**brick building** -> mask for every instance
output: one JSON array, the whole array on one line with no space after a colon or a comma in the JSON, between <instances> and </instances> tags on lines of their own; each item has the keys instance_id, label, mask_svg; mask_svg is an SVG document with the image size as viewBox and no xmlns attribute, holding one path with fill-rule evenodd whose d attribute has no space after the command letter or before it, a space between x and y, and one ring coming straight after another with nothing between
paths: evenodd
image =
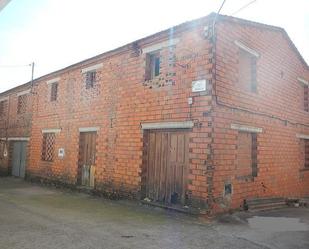
<instances>
[{"instance_id":1,"label":"brick building","mask_svg":"<svg viewBox=\"0 0 309 249\"><path fill-rule=\"evenodd\" d=\"M28 158L28 142L30 137L31 131L32 104L31 85L28 83L9 90L0 94L0 175L6 175L10 174L19 177L25 177L25 170Z\"/></svg>"},{"instance_id":2,"label":"brick building","mask_svg":"<svg viewBox=\"0 0 309 249\"><path fill-rule=\"evenodd\" d=\"M30 157L26 172L28 178L36 178L93 188L97 191L117 195L149 200L170 205L185 205L219 211L241 207L244 199L255 197L297 197L309 195L309 128L308 95L309 68L284 30L280 28L220 15L213 26L214 14L206 17L174 27L36 79L33 88L32 122L30 145Z\"/></svg>"}]
</instances>

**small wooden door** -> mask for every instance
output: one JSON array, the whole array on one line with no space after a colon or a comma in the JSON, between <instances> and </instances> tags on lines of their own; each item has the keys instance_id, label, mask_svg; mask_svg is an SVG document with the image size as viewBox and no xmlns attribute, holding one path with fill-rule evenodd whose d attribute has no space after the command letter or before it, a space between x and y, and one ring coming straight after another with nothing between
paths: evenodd
<instances>
[{"instance_id":1,"label":"small wooden door","mask_svg":"<svg viewBox=\"0 0 309 249\"><path fill-rule=\"evenodd\" d=\"M96 143L96 132L82 132L81 134L80 132L79 150L78 171L78 184L89 187L93 184L91 184L91 180L94 170L95 165Z\"/></svg>"},{"instance_id":2,"label":"small wooden door","mask_svg":"<svg viewBox=\"0 0 309 249\"><path fill-rule=\"evenodd\" d=\"M12 175L18 177L24 178L25 176L26 164L27 146L27 142L23 141L19 141L17 142L13 142L13 151L11 160L12 162Z\"/></svg>"},{"instance_id":3,"label":"small wooden door","mask_svg":"<svg viewBox=\"0 0 309 249\"><path fill-rule=\"evenodd\" d=\"M188 166L189 140L189 133L185 131L149 131L147 137L147 150L146 181L145 185L146 189L146 197L154 201L161 202L168 204L185 204L187 181L186 183Z\"/></svg>"}]
</instances>

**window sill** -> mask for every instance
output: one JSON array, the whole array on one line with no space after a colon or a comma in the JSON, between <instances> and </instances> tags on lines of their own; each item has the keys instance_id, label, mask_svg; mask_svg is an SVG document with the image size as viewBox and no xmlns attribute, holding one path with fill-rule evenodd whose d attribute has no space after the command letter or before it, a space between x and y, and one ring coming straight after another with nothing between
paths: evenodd
<instances>
[{"instance_id":1,"label":"window sill","mask_svg":"<svg viewBox=\"0 0 309 249\"><path fill-rule=\"evenodd\" d=\"M251 175L246 175L242 176L236 176L236 179L239 181L244 181L249 182L249 181L253 182L255 177Z\"/></svg>"},{"instance_id":2,"label":"window sill","mask_svg":"<svg viewBox=\"0 0 309 249\"><path fill-rule=\"evenodd\" d=\"M302 172L309 172L309 168L303 168L298 171Z\"/></svg>"},{"instance_id":3,"label":"window sill","mask_svg":"<svg viewBox=\"0 0 309 249\"><path fill-rule=\"evenodd\" d=\"M41 162L47 164L51 164L55 161L50 161L42 160L41 158Z\"/></svg>"},{"instance_id":4,"label":"window sill","mask_svg":"<svg viewBox=\"0 0 309 249\"><path fill-rule=\"evenodd\" d=\"M155 80L160 80L160 75L156 76L152 78L150 78L144 79L144 81L145 83L150 82L157 81Z\"/></svg>"}]
</instances>

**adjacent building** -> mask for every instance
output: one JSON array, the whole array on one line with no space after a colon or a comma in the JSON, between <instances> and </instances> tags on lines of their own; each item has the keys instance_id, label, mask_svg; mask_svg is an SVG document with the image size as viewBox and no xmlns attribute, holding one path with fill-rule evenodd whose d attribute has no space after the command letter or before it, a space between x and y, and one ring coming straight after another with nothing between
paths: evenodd
<instances>
[{"instance_id":1,"label":"adjacent building","mask_svg":"<svg viewBox=\"0 0 309 249\"><path fill-rule=\"evenodd\" d=\"M232 17L219 15L216 24L212 15L185 23L41 77L35 80L30 95L32 107L28 115L31 121L31 132L26 128L26 133L2 136L6 144L11 137L20 137L23 141L30 136L29 153L25 176L30 179L40 179L91 188L106 194L151 201L174 206L189 206L216 212L242 207L245 199L256 197L300 197L309 195L309 104L308 99L309 67L283 29ZM13 93L18 95L15 89L1 95L6 97Z\"/></svg>"},{"instance_id":2,"label":"adjacent building","mask_svg":"<svg viewBox=\"0 0 309 249\"><path fill-rule=\"evenodd\" d=\"M0 94L0 175L6 175L10 174L17 177L25 177L25 174L28 157L28 143L30 138L31 130L32 104L31 84L24 84Z\"/></svg>"}]
</instances>

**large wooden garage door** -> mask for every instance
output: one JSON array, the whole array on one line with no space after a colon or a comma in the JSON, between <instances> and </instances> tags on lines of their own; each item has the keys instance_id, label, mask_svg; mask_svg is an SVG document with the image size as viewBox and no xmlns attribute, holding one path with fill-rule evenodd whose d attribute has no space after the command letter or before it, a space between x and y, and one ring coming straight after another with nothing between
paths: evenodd
<instances>
[{"instance_id":1,"label":"large wooden garage door","mask_svg":"<svg viewBox=\"0 0 309 249\"><path fill-rule=\"evenodd\" d=\"M185 200L187 172L188 166L188 155L189 151L188 147L189 141L189 133L185 131L148 131L147 137L148 143L147 153L146 178L146 196L153 201L162 202L166 204L178 204L176 203L184 204Z\"/></svg>"}]
</instances>

